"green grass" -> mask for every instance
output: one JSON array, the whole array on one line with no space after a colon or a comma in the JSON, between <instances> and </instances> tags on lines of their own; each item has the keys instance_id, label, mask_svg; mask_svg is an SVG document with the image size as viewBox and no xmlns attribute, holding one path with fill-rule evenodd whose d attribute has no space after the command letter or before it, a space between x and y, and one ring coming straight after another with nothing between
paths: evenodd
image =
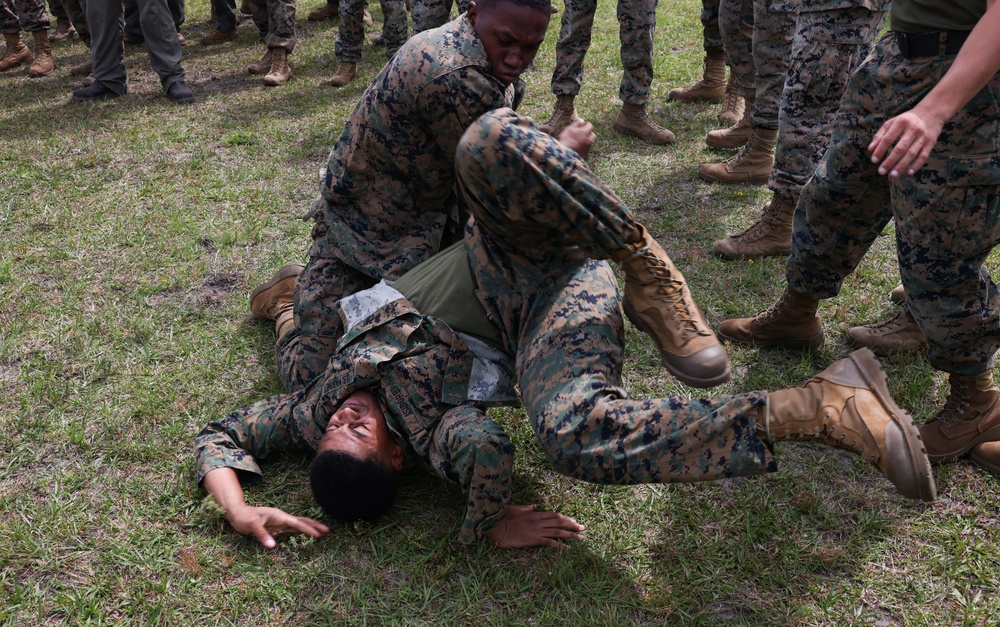
<instances>
[{"instance_id":1,"label":"green grass","mask_svg":"<svg viewBox=\"0 0 1000 627\"><path fill-rule=\"evenodd\" d=\"M273 328L248 319L247 294L281 265L305 258L310 226L299 219L317 191L317 173L357 98L385 60L383 51L366 44L360 79L339 91L324 83L333 74L335 25L306 23L304 14L319 2L301 5L292 83L270 90L244 71L263 52L248 21L241 24L239 42L207 48L196 43L210 28L206 0L190 1L183 62L198 103L178 108L164 98L143 47L127 49L132 94L116 101L83 105L70 102L70 66L87 59L80 41L55 46L57 73L51 78L27 80L21 71L0 75L0 558L0 624L200 624L211 625L418 624L479 625L533 624L986 625L1000 617L1000 482L964 461L935 469L940 499L932 505L907 502L863 460L818 446L777 446L780 472L772 476L689 485L601 487L570 480L552 472L520 412L498 412L518 446L516 499L569 513L587 526L586 539L567 551L498 551L484 544L464 548L455 541L464 508L460 491L422 473L405 476L397 506L376 524L340 525L322 541L284 537L272 553L233 532L194 483L192 436L210 420L281 389L274 369ZM684 0L660 6L651 111L679 137L667 148L648 146L612 132L620 71L614 4L602 4L578 109L598 127L592 165L640 215L682 268L711 323L763 309L782 287L782 260L723 263L710 254L710 242L753 222L768 197L763 188L710 186L696 179L696 164L718 158L701 140L716 124L714 107L669 102L666 91L698 77L702 55L697 2ZM735 370L725 393L794 385L848 352L842 330L890 314L887 293L899 281L891 237L883 237L837 299L822 304L827 345L807 354L729 347ZM921 422L933 415L946 389L944 378L918 356L884 360L894 396ZM252 502L319 517L304 478L305 460L288 458L266 465L267 481L247 494ZM626 383L636 395L697 394L662 371L649 339L629 328ZM545 119L555 99L548 90L557 25L555 21L528 81L524 113Z\"/></svg>"}]
</instances>

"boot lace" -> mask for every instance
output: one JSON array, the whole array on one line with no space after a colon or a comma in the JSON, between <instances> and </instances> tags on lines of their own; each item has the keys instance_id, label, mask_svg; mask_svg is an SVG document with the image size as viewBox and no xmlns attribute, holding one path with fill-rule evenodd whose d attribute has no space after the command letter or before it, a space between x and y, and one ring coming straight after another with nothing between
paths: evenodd
<instances>
[{"instance_id":1,"label":"boot lace","mask_svg":"<svg viewBox=\"0 0 1000 627\"><path fill-rule=\"evenodd\" d=\"M963 387L953 385L948 397L943 408L936 417L943 427L947 428L953 423L968 419L965 409L971 405Z\"/></svg>"},{"instance_id":2,"label":"boot lace","mask_svg":"<svg viewBox=\"0 0 1000 627\"><path fill-rule=\"evenodd\" d=\"M731 111L734 113L740 113L740 101L742 97L737 92L735 88L726 88L724 105L722 111L723 113Z\"/></svg>"},{"instance_id":3,"label":"boot lace","mask_svg":"<svg viewBox=\"0 0 1000 627\"><path fill-rule=\"evenodd\" d=\"M906 309L902 309L894 316L887 320L870 325L869 328L873 331L877 331L879 335L886 335L894 333L906 327L911 325L911 317Z\"/></svg>"},{"instance_id":4,"label":"boot lace","mask_svg":"<svg viewBox=\"0 0 1000 627\"><path fill-rule=\"evenodd\" d=\"M668 304L672 316L678 323L682 333L681 341L686 341L694 335L707 335L708 331L700 327L698 318L689 306L687 300L684 296L684 281L674 278L665 261L661 259L647 248L643 253L643 261L650 273L655 279L657 286L656 294L652 297Z\"/></svg>"}]
</instances>

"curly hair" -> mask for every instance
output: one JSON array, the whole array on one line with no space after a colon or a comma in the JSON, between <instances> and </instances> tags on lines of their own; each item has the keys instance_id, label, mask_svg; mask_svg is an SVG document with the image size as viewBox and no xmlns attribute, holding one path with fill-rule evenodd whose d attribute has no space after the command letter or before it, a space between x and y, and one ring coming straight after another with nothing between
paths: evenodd
<instances>
[{"instance_id":1,"label":"curly hair","mask_svg":"<svg viewBox=\"0 0 1000 627\"><path fill-rule=\"evenodd\" d=\"M340 451L325 451L315 457L309 468L310 485L315 498L327 515L333 518L349 522L361 519L371 521L387 511L394 501L396 488L393 473L380 464L374 456L362 460Z\"/></svg>"}]
</instances>

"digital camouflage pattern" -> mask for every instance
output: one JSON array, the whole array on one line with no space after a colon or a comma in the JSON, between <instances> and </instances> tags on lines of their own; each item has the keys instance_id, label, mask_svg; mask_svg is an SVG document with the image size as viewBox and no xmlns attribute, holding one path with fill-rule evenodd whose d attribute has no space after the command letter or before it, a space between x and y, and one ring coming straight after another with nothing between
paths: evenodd
<instances>
[{"instance_id":1,"label":"digital camouflage pattern","mask_svg":"<svg viewBox=\"0 0 1000 627\"><path fill-rule=\"evenodd\" d=\"M339 0L339 24L335 47L335 53L338 60L343 63L359 63L362 58L362 47L364 40L364 27L363 23L364 9L367 4L366 0ZM387 57L391 57L407 40L409 36L408 18L404 0L380 0L384 20L382 29Z\"/></svg>"},{"instance_id":2,"label":"digital camouflage pattern","mask_svg":"<svg viewBox=\"0 0 1000 627\"><path fill-rule=\"evenodd\" d=\"M415 33L439 27L450 21L452 5L456 6L459 15L464 14L468 7L468 0L422 0L411 0L410 4L413 23Z\"/></svg>"},{"instance_id":3,"label":"digital camouflage pattern","mask_svg":"<svg viewBox=\"0 0 1000 627\"><path fill-rule=\"evenodd\" d=\"M795 31L796 11L778 11L771 8L771 0L722 0L720 11L720 23L727 59L741 95L754 100L749 122L755 127L773 130L778 128L779 106L781 95L788 72L791 43Z\"/></svg>"},{"instance_id":4,"label":"digital camouflage pattern","mask_svg":"<svg viewBox=\"0 0 1000 627\"><path fill-rule=\"evenodd\" d=\"M619 95L623 102L635 105L646 105L653 74L653 38L656 19L657 0L618 0L617 15L620 26L620 50L623 72ZM584 69L584 58L590 45L597 0L566 0L558 39L556 45L556 61L551 83L551 91L557 95L576 95L580 92Z\"/></svg>"},{"instance_id":5,"label":"digital camouflage pattern","mask_svg":"<svg viewBox=\"0 0 1000 627\"><path fill-rule=\"evenodd\" d=\"M506 108L486 114L470 127L459 145L457 159L460 187L473 216L466 229L466 241L481 300L503 333L507 347L515 356L521 396L541 446L558 472L587 481L618 484L694 481L775 471L774 460L755 432L758 410L767 401L764 392L689 401L679 397L634 401L621 386L621 370L624 354L624 329L618 285L612 269L601 259L621 255L636 224L630 210L591 172L581 157Z\"/></svg>"},{"instance_id":6,"label":"digital camouflage pattern","mask_svg":"<svg viewBox=\"0 0 1000 627\"><path fill-rule=\"evenodd\" d=\"M703 42L706 53L717 54L722 54L724 49L719 23L720 0L702 0L702 10L699 17L703 27Z\"/></svg>"},{"instance_id":7,"label":"digital camouflage pattern","mask_svg":"<svg viewBox=\"0 0 1000 627\"><path fill-rule=\"evenodd\" d=\"M513 447L502 427L484 414L487 405L516 404L516 395L499 395L500 401L479 400L481 389L472 384L477 361L469 343L440 320L420 315L401 294L381 284L361 296L370 296L369 303L346 305L338 311L348 327L323 375L301 386L232 413L202 430L195 439L198 481L215 468L228 467L236 469L244 486L258 482L262 474L257 462L281 451L315 452L332 413L355 391L368 390L377 396L391 432L405 450L407 465L425 468L442 478L459 484L469 498L459 541L472 543L501 520L511 497Z\"/></svg>"},{"instance_id":8,"label":"digital camouflage pattern","mask_svg":"<svg viewBox=\"0 0 1000 627\"><path fill-rule=\"evenodd\" d=\"M295 0L246 0L251 10L251 17L258 30L259 38L269 48L284 48L289 54L293 51L296 42L295 35L295 22L296 4Z\"/></svg>"},{"instance_id":9,"label":"digital camouflage pattern","mask_svg":"<svg viewBox=\"0 0 1000 627\"><path fill-rule=\"evenodd\" d=\"M791 50L789 68L781 96L774 168L770 176L769 187L778 196L794 205L801 190L828 146L839 104L852 72L870 52L875 39L885 23L888 1L881 2L875 10L861 5L872 4L866 0L854 0L858 6L821 10L803 7L798 14Z\"/></svg>"},{"instance_id":10,"label":"digital camouflage pattern","mask_svg":"<svg viewBox=\"0 0 1000 627\"><path fill-rule=\"evenodd\" d=\"M321 374L342 330L333 305L343 296L374 285L380 278L395 279L458 238L466 214L460 213L454 189L454 150L464 130L482 113L503 106L518 106L525 87L521 80L507 87L490 74L490 61L471 24L463 16L440 28L415 35L394 55L361 97L331 153L320 184L321 196L306 217L316 217L309 262L296 284L295 315L299 349L289 369L303 371L295 377L307 381Z\"/></svg>"},{"instance_id":11,"label":"digital camouflage pattern","mask_svg":"<svg viewBox=\"0 0 1000 627\"><path fill-rule=\"evenodd\" d=\"M908 306L929 343L929 363L943 371L969 377L981 375L992 368L1000 340L1000 294L983 265L990 251L1000 240L1000 116L996 99L1000 94L1000 74L996 75L969 103L947 122L926 164L914 174L893 178L879 175L866 147L885 120L912 108L940 79L955 58L947 55L906 59L901 56L892 33L886 33L851 78L843 98L829 149L799 197L793 224L792 250L786 270L789 287L819 299L837 295L844 278L851 274L888 221L894 218L899 266Z\"/></svg>"},{"instance_id":12,"label":"digital camouflage pattern","mask_svg":"<svg viewBox=\"0 0 1000 627\"><path fill-rule=\"evenodd\" d=\"M13 34L20 33L22 29L26 32L35 32L49 29L51 24L49 15L45 7L44 0L0 0L0 32L7 34Z\"/></svg>"}]
</instances>

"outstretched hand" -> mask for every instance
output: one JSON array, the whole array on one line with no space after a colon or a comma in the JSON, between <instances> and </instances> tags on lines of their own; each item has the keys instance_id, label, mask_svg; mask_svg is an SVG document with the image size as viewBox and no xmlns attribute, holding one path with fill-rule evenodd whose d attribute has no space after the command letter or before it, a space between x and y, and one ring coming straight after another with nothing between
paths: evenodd
<instances>
[{"instance_id":1,"label":"outstretched hand","mask_svg":"<svg viewBox=\"0 0 1000 627\"><path fill-rule=\"evenodd\" d=\"M291 515L278 508L245 506L227 514L227 520L235 530L244 535L253 535L265 548L272 549L277 545L273 535L281 533L303 533L314 538L319 538L329 533L329 528L321 522L308 518Z\"/></svg>"},{"instance_id":2,"label":"outstretched hand","mask_svg":"<svg viewBox=\"0 0 1000 627\"><path fill-rule=\"evenodd\" d=\"M932 114L922 112L918 107L887 120L876 133L868 147L873 163L880 163L878 170L879 174L898 178L903 171L912 176L925 163L941 132L944 122Z\"/></svg>"},{"instance_id":3,"label":"outstretched hand","mask_svg":"<svg viewBox=\"0 0 1000 627\"><path fill-rule=\"evenodd\" d=\"M505 515L501 522L485 534L500 548L520 548L540 546L555 548L568 549L570 546L558 540L562 539L582 539L580 533L586 529L572 518L553 512L539 512L536 505L509 505Z\"/></svg>"},{"instance_id":4,"label":"outstretched hand","mask_svg":"<svg viewBox=\"0 0 1000 627\"><path fill-rule=\"evenodd\" d=\"M563 145L577 152L584 160L588 159L590 150L597 138L592 124L580 118L576 118L560 133L557 139Z\"/></svg>"}]
</instances>

